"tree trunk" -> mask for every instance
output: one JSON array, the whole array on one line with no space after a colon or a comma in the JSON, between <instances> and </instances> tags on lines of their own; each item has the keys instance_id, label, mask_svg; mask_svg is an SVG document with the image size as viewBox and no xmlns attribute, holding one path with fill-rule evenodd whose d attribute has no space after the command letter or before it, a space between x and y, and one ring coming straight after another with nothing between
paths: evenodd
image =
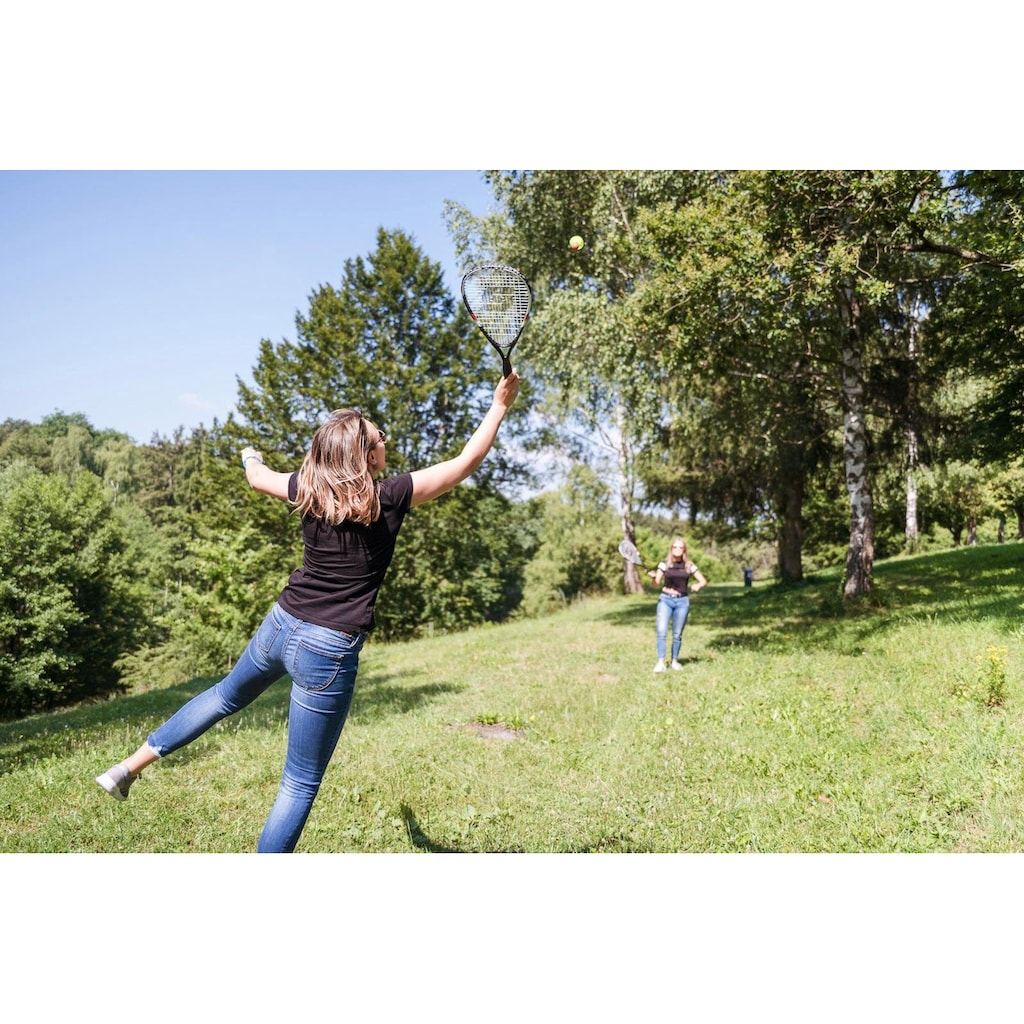
<instances>
[{"instance_id":1,"label":"tree trunk","mask_svg":"<svg viewBox=\"0 0 1024 1024\"><path fill-rule=\"evenodd\" d=\"M906 549L910 552L915 552L919 545L919 528L917 510L917 495L916 469L918 458L918 441L916 428L913 424L916 419L918 410L917 387L917 333L921 315L921 299L915 295L908 313L908 330L907 345L910 368L910 379L908 391L908 405L911 423L907 431L907 464L906 485L905 540Z\"/></svg>"},{"instance_id":2,"label":"tree trunk","mask_svg":"<svg viewBox=\"0 0 1024 1024\"><path fill-rule=\"evenodd\" d=\"M626 410L620 402L616 408L616 423L618 435L617 458L617 468L621 527L624 539L635 545L635 528L632 514L634 490L633 481L633 462L626 431ZM638 594L644 592L639 568L628 560L624 560L623 581L625 593Z\"/></svg>"},{"instance_id":3,"label":"tree trunk","mask_svg":"<svg viewBox=\"0 0 1024 1024\"><path fill-rule=\"evenodd\" d=\"M874 548L874 525L873 502L868 471L866 419L864 401L863 354L860 326L859 300L854 287L848 286L841 290L839 302L844 328L841 362L844 421L843 447L847 489L850 502L850 537L847 555L844 594L846 598L865 595L871 591Z\"/></svg>"},{"instance_id":4,"label":"tree trunk","mask_svg":"<svg viewBox=\"0 0 1024 1024\"><path fill-rule=\"evenodd\" d=\"M915 552L919 544L919 532L917 510L917 501L918 497L916 479L917 445L916 431L912 427L908 431L908 467L906 477L906 498L905 537L906 547L909 552Z\"/></svg>"},{"instance_id":5,"label":"tree trunk","mask_svg":"<svg viewBox=\"0 0 1024 1024\"><path fill-rule=\"evenodd\" d=\"M782 521L778 544L778 567L781 580L792 583L802 581L802 506L804 490L804 478L802 473L797 473L784 480L780 506Z\"/></svg>"}]
</instances>

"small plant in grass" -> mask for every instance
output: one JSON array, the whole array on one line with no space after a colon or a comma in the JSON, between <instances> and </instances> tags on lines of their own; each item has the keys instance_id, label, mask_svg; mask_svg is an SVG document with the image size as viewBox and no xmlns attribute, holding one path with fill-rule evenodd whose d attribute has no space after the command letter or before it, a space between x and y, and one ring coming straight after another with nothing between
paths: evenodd
<instances>
[{"instance_id":1,"label":"small plant in grass","mask_svg":"<svg viewBox=\"0 0 1024 1024\"><path fill-rule=\"evenodd\" d=\"M989 707L1005 707L1007 694L1006 661L1007 655L1007 648L993 645L989 645L986 654L982 659L982 678L984 703Z\"/></svg>"},{"instance_id":2,"label":"small plant in grass","mask_svg":"<svg viewBox=\"0 0 1024 1024\"><path fill-rule=\"evenodd\" d=\"M956 698L974 700L989 708L1005 708L1008 694L1006 667L1008 651L1006 647L989 645L984 655L977 655L974 660L979 672L974 676L968 672L958 673L950 692Z\"/></svg>"},{"instance_id":3,"label":"small plant in grass","mask_svg":"<svg viewBox=\"0 0 1024 1024\"><path fill-rule=\"evenodd\" d=\"M510 715L500 715L493 713L486 713L476 716L475 720L478 725L490 726L503 725L511 730L518 731L525 727L525 721L523 715L518 710Z\"/></svg>"}]
</instances>

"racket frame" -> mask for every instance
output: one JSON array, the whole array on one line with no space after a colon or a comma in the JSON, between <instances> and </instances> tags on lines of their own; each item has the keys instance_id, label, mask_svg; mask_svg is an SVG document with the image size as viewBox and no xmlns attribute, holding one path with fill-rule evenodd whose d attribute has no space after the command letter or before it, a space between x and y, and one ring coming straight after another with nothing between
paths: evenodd
<instances>
[{"instance_id":1,"label":"racket frame","mask_svg":"<svg viewBox=\"0 0 1024 1024\"><path fill-rule=\"evenodd\" d=\"M626 560L642 568L646 571L651 571L651 567L645 563L638 549L635 545L624 539L619 545L618 550L619 554Z\"/></svg>"},{"instance_id":2,"label":"racket frame","mask_svg":"<svg viewBox=\"0 0 1024 1024\"><path fill-rule=\"evenodd\" d=\"M502 358L502 373L505 378L513 372L510 357L529 319L533 298L532 288L523 274L516 268L506 264L494 263L484 263L470 268L462 277L460 290L465 307L473 321ZM467 282L487 271L497 270L513 275L516 284L521 284L525 289L525 313L512 340L504 345L495 339L480 320L483 310L474 311L467 295Z\"/></svg>"}]
</instances>

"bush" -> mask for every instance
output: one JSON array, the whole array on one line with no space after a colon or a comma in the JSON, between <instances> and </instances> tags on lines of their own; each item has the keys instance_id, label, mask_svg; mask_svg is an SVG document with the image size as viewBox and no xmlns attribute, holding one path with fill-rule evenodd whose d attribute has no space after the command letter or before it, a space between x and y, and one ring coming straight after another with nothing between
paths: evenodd
<instances>
[{"instance_id":1,"label":"bush","mask_svg":"<svg viewBox=\"0 0 1024 1024\"><path fill-rule=\"evenodd\" d=\"M89 696L109 694L120 687L115 660L131 644L142 623L141 603L136 596L124 527L104 493L99 478L88 472L79 472L72 483L62 474L46 475L22 462L0 470L0 717L11 718L72 703Z\"/></svg>"}]
</instances>

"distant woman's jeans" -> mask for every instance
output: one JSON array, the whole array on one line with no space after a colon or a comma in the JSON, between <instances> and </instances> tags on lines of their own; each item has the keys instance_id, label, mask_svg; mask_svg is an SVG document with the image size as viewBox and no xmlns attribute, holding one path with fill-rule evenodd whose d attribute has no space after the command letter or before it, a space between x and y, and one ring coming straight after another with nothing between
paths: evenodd
<instances>
[{"instance_id":1,"label":"distant woman's jeans","mask_svg":"<svg viewBox=\"0 0 1024 1024\"><path fill-rule=\"evenodd\" d=\"M287 732L287 750L280 788L260 838L257 852L293 852L341 733L351 703L361 649L367 634L348 634L299 620L275 604L231 672L220 682L195 697L148 737L148 745L161 757L188 744L219 721L249 705L280 677L290 674L292 683Z\"/></svg>"},{"instance_id":2,"label":"distant woman's jeans","mask_svg":"<svg viewBox=\"0 0 1024 1024\"><path fill-rule=\"evenodd\" d=\"M659 660L664 661L666 657L667 638L670 620L672 625L671 660L678 660L683 632L688 617L690 601L689 596L675 597L662 593L659 598L656 610L656 628L657 656Z\"/></svg>"}]
</instances>

